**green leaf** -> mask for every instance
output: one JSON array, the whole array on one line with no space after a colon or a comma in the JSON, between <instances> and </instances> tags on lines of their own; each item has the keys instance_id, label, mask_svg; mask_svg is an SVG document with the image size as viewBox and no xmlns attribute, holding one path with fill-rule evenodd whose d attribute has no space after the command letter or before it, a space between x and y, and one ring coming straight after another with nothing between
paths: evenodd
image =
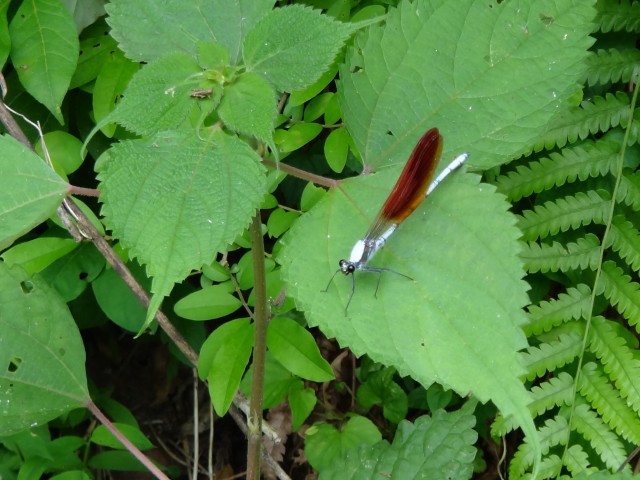
<instances>
[{"instance_id":1,"label":"green leaf","mask_svg":"<svg viewBox=\"0 0 640 480\"><path fill-rule=\"evenodd\" d=\"M105 258L98 251L92 243L84 243L63 257L57 260L41 272L41 277L48 281L50 285L54 287L65 301L70 301L78 297L95 278L97 277L104 267L105 263Z\"/></svg>"},{"instance_id":2,"label":"green leaf","mask_svg":"<svg viewBox=\"0 0 640 480\"><path fill-rule=\"evenodd\" d=\"M265 193L266 183L259 157L246 143L217 129L206 142L191 134L176 132L163 132L149 139L126 141L114 146L102 156L96 166L99 173L102 208L106 223L130 254L146 265L148 274L153 276L152 291L154 295L149 309L148 320L153 317L163 297L168 294L174 283L182 280L193 270L212 262L216 253L222 250L240 234L248 224Z\"/></svg>"},{"instance_id":3,"label":"green leaf","mask_svg":"<svg viewBox=\"0 0 640 480\"><path fill-rule=\"evenodd\" d=\"M297 123L287 130L278 129L275 133L274 139L279 148L280 152L286 153L297 150L312 140L320 134L323 129L322 125L315 123Z\"/></svg>"},{"instance_id":4,"label":"green leaf","mask_svg":"<svg viewBox=\"0 0 640 480\"><path fill-rule=\"evenodd\" d=\"M6 436L48 421L72 409L82 407L89 399L84 368L85 354L78 329L64 302L55 291L37 276L31 277L18 267L8 268L4 262L0 262L0 331L12 333L3 336L0 345L0 363L3 367L0 376L0 402L2 414L0 425L0 436Z\"/></svg>"},{"instance_id":5,"label":"green leaf","mask_svg":"<svg viewBox=\"0 0 640 480\"><path fill-rule=\"evenodd\" d=\"M115 50L115 52L106 57L100 71L97 76L93 90L92 100L95 122L98 123L114 110L127 86L132 78L140 69L140 65L125 58L123 54L120 50ZM105 125L100 130L108 137L112 137L116 129L116 125ZM163 98L159 94L157 98Z\"/></svg>"},{"instance_id":6,"label":"green leaf","mask_svg":"<svg viewBox=\"0 0 640 480\"><path fill-rule=\"evenodd\" d=\"M198 64L203 68L207 70L219 70L229 65L230 61L229 54L223 45L213 42L198 42L197 47L197 56Z\"/></svg>"},{"instance_id":7,"label":"green leaf","mask_svg":"<svg viewBox=\"0 0 640 480\"><path fill-rule=\"evenodd\" d=\"M113 451L103 451L92 456L87 462L87 466L96 469L111 471L147 471L147 468L127 450L117 450Z\"/></svg>"},{"instance_id":8,"label":"green leaf","mask_svg":"<svg viewBox=\"0 0 640 480\"><path fill-rule=\"evenodd\" d=\"M397 10L390 11L384 24L376 25L358 35L341 68L338 89L345 121L357 148L367 163L373 167L399 161L407 157L416 139L431 127L438 126L445 137L444 159L454 152L470 151L470 164L484 168L501 164L527 150L546 128L553 115L567 105L585 71L589 48L594 40L588 36L593 31L594 1L568 0L547 0L532 2L503 2L492 4L469 0L442 2L418 0L414 2L401 2Z\"/></svg>"},{"instance_id":9,"label":"green leaf","mask_svg":"<svg viewBox=\"0 0 640 480\"><path fill-rule=\"evenodd\" d=\"M106 60L118 46L114 38L108 34L108 27L103 23L99 23L82 32L84 37L80 42L80 53L76 69L68 89L73 89L89 83L96 79Z\"/></svg>"},{"instance_id":10,"label":"green leaf","mask_svg":"<svg viewBox=\"0 0 640 480\"><path fill-rule=\"evenodd\" d=\"M284 317L277 317L270 322L267 333L267 346L275 358L286 368L296 375L306 379L318 382L326 382L335 378L332 368L322 357L312 335L295 321Z\"/></svg>"},{"instance_id":11,"label":"green leaf","mask_svg":"<svg viewBox=\"0 0 640 480\"><path fill-rule=\"evenodd\" d=\"M130 332L137 333L144 324L146 310L117 272L111 268L106 268L91 284L93 293L100 308L109 319L117 325ZM148 290L151 285L151 280L146 276L143 268L136 262L129 262L127 266L132 274L144 289Z\"/></svg>"},{"instance_id":12,"label":"green leaf","mask_svg":"<svg viewBox=\"0 0 640 480\"><path fill-rule=\"evenodd\" d=\"M178 301L174 306L175 313L183 318L191 320L206 320L220 318L232 313L242 306L242 302L232 294L233 290L233 286L229 283L213 285L189 294Z\"/></svg>"},{"instance_id":13,"label":"green leaf","mask_svg":"<svg viewBox=\"0 0 640 480\"><path fill-rule=\"evenodd\" d=\"M168 52L179 50L197 56L198 40L206 42L213 41L225 46L233 65L240 59L242 42L247 32L265 15L272 9L275 0L200 0L196 2L185 2L181 0L146 0L134 2L127 0L114 0L104 7L109 15L108 22L112 28L112 34L118 41L122 49L130 59L141 61L155 60Z\"/></svg>"},{"instance_id":14,"label":"green leaf","mask_svg":"<svg viewBox=\"0 0 640 480\"><path fill-rule=\"evenodd\" d=\"M277 361L269 351L267 351L265 366L265 375L263 408L266 409L273 407L285 401L290 392L304 388L304 384L299 378L292 375L282 364ZM246 396L251 397L253 366L251 366L245 375L241 384L241 390Z\"/></svg>"},{"instance_id":15,"label":"green leaf","mask_svg":"<svg viewBox=\"0 0 640 480\"><path fill-rule=\"evenodd\" d=\"M337 58L328 70L325 71L315 82L304 89L292 92L287 102L291 106L297 106L314 99L319 95L336 76L338 72L339 62L344 59L340 58ZM332 92L326 92L332 95L336 95Z\"/></svg>"},{"instance_id":16,"label":"green leaf","mask_svg":"<svg viewBox=\"0 0 640 480\"><path fill-rule=\"evenodd\" d=\"M319 326L325 335L336 338L341 345L347 346L357 355L366 354L376 361L396 368L401 376L410 375L426 387L435 381L460 393L473 392L481 401L492 400L505 412L514 413L520 424L533 429L532 419L526 405L530 399L519 377L524 373L517 351L528 346L522 328L526 321L522 308L528 303L527 285L521 280L525 273L518 257L520 232L514 227L514 219L508 212L510 206L491 186L480 184L477 176L458 172L441 184L401 226L372 261L371 266L391 269L415 279L410 280L389 272L383 273L376 299L377 274L355 272L356 291L346 314L345 306L352 289L351 279L339 274L325 289L336 270L339 259L347 257L355 241L364 235L398 175L396 169L385 169L376 174L351 180L330 192L290 229L278 257L288 289L311 326Z\"/></svg>"},{"instance_id":17,"label":"green leaf","mask_svg":"<svg viewBox=\"0 0 640 480\"><path fill-rule=\"evenodd\" d=\"M91 477L85 471L81 470L69 470L62 473L51 476L49 480L91 480Z\"/></svg>"},{"instance_id":18,"label":"green leaf","mask_svg":"<svg viewBox=\"0 0 640 480\"><path fill-rule=\"evenodd\" d=\"M305 107L303 117L304 122L312 122L316 120L324 114L326 106L335 96L335 93L331 92L324 92L311 99Z\"/></svg>"},{"instance_id":19,"label":"green leaf","mask_svg":"<svg viewBox=\"0 0 640 480\"><path fill-rule=\"evenodd\" d=\"M250 73L243 73L232 83L225 85L223 95L217 112L221 120L231 129L242 134L251 135L275 149L273 145L273 136L274 124L277 112L277 106L275 93L270 85L260 76Z\"/></svg>"},{"instance_id":20,"label":"green leaf","mask_svg":"<svg viewBox=\"0 0 640 480\"><path fill-rule=\"evenodd\" d=\"M148 450L154 447L141 430L131 425L120 423L114 423L115 427L140 450ZM91 434L90 441L98 445L118 449L123 449L125 448L119 440L115 438L113 434L103 425L100 425L95 428Z\"/></svg>"},{"instance_id":21,"label":"green leaf","mask_svg":"<svg viewBox=\"0 0 640 480\"><path fill-rule=\"evenodd\" d=\"M0 192L0 250L4 249L20 236L29 231L54 213L67 192L68 186L63 180L36 155L12 137L2 135L0 139Z\"/></svg>"},{"instance_id":22,"label":"green leaf","mask_svg":"<svg viewBox=\"0 0 640 480\"><path fill-rule=\"evenodd\" d=\"M37 100L47 107L60 123L65 123L60 108L76 66L79 52L79 44L76 27L70 13L59 0L29 0L21 3L9 26L9 31L12 43L11 60L25 89Z\"/></svg>"},{"instance_id":23,"label":"green leaf","mask_svg":"<svg viewBox=\"0 0 640 480\"><path fill-rule=\"evenodd\" d=\"M320 471L327 469L340 460L346 451L358 448L363 445L373 445L381 440L381 435L376 426L368 418L353 415L340 431L331 425L323 423L315 424L306 431L305 454L313 468ZM339 478L354 478L351 476L343 476Z\"/></svg>"},{"instance_id":24,"label":"green leaf","mask_svg":"<svg viewBox=\"0 0 640 480\"><path fill-rule=\"evenodd\" d=\"M273 211L269 217L267 224L267 229L270 236L275 238L279 237L286 232L299 216L298 212L286 211L282 208L278 208Z\"/></svg>"},{"instance_id":25,"label":"green leaf","mask_svg":"<svg viewBox=\"0 0 640 480\"><path fill-rule=\"evenodd\" d=\"M317 402L315 391L310 388L300 388L289 393L288 399L292 415L292 430L297 431L312 412Z\"/></svg>"},{"instance_id":26,"label":"green leaf","mask_svg":"<svg viewBox=\"0 0 640 480\"><path fill-rule=\"evenodd\" d=\"M332 131L325 140L324 151L327 162L330 168L335 172L340 173L344 168L346 164L349 148L350 137L345 127L341 127Z\"/></svg>"},{"instance_id":27,"label":"green leaf","mask_svg":"<svg viewBox=\"0 0 640 480\"><path fill-rule=\"evenodd\" d=\"M302 211L307 211L311 209L318 202L324 197L327 192L323 189L315 186L310 182L305 186L300 202Z\"/></svg>"},{"instance_id":28,"label":"green leaf","mask_svg":"<svg viewBox=\"0 0 640 480\"><path fill-rule=\"evenodd\" d=\"M3 253L1 257L6 263L10 267L14 265L19 265L30 274L39 272L59 258L70 252L80 245L70 238L46 237L41 237L29 241L17 244Z\"/></svg>"},{"instance_id":29,"label":"green leaf","mask_svg":"<svg viewBox=\"0 0 640 480\"><path fill-rule=\"evenodd\" d=\"M195 59L188 55L180 52L172 52L147 65L133 76L115 110L97 125L101 126L109 122L115 122L140 135L150 135L157 132L173 128L181 124L187 117L193 106L193 101L190 97L191 90L196 86L196 81L188 79L201 71Z\"/></svg>"},{"instance_id":30,"label":"green leaf","mask_svg":"<svg viewBox=\"0 0 640 480\"><path fill-rule=\"evenodd\" d=\"M369 447L350 450L320 471L322 479L339 479L350 478L375 479L387 477L396 479L425 478L433 480L466 479L472 476L476 450L473 445L477 439L477 435L473 428L475 421L472 409L465 406L461 410L451 413L441 410L435 411L432 417L426 416L420 417L413 423L403 421L399 426L392 444L385 441L381 441Z\"/></svg>"},{"instance_id":31,"label":"green leaf","mask_svg":"<svg viewBox=\"0 0 640 480\"><path fill-rule=\"evenodd\" d=\"M335 94L327 104L325 108L324 119L326 125L332 125L338 122L342 117L342 113L341 108L339 102L339 97Z\"/></svg>"},{"instance_id":32,"label":"green leaf","mask_svg":"<svg viewBox=\"0 0 640 480\"><path fill-rule=\"evenodd\" d=\"M244 44L243 56L248 70L264 76L280 91L291 91L303 89L317 80L329 67L351 32L352 27L348 24L338 22L316 10L300 5L290 5L270 11L247 35Z\"/></svg>"},{"instance_id":33,"label":"green leaf","mask_svg":"<svg viewBox=\"0 0 640 480\"><path fill-rule=\"evenodd\" d=\"M375 405L379 405L383 407L383 415L389 421L397 424L406 417L408 406L408 399L406 394L398 384L394 382L393 377L395 373L395 369L388 367L384 369L373 373L358 389L357 394L358 403L367 410Z\"/></svg>"},{"instance_id":34,"label":"green leaf","mask_svg":"<svg viewBox=\"0 0 640 480\"><path fill-rule=\"evenodd\" d=\"M214 262L209 265L203 265L202 270L203 275L213 282L223 282L229 280L230 276L229 270L224 266L217 262Z\"/></svg>"},{"instance_id":35,"label":"green leaf","mask_svg":"<svg viewBox=\"0 0 640 480\"><path fill-rule=\"evenodd\" d=\"M69 175L78 169L82 163L83 159L81 155L82 142L76 137L64 131L51 131L44 134L44 141L52 164L56 172L62 175ZM40 139L35 147L38 154L45 158L42 146L42 142Z\"/></svg>"},{"instance_id":36,"label":"green leaf","mask_svg":"<svg viewBox=\"0 0 640 480\"><path fill-rule=\"evenodd\" d=\"M201 379L207 378L212 402L216 413L221 416L226 413L238 388L249 359L252 350L254 338L254 327L247 318L233 320L222 325L215 330L204 343L201 349L198 365L198 373Z\"/></svg>"}]
</instances>

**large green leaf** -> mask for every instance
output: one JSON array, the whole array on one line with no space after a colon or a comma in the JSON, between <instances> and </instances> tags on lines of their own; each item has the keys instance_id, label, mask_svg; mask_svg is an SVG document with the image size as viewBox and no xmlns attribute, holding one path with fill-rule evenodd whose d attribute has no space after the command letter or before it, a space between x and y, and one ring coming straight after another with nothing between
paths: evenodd
<instances>
[{"instance_id":1,"label":"large green leaf","mask_svg":"<svg viewBox=\"0 0 640 480\"><path fill-rule=\"evenodd\" d=\"M11 60L25 89L35 98L47 107L60 123L64 123L60 107L75 70L79 53L79 43L75 23L69 12L59 0L31 0L22 2L14 16L9 28L12 45L11 50Z\"/></svg>"},{"instance_id":2,"label":"large green leaf","mask_svg":"<svg viewBox=\"0 0 640 480\"><path fill-rule=\"evenodd\" d=\"M336 55L352 30L351 26L334 20L318 11L299 5L293 5L273 10L266 16L248 33L245 41L243 55L248 70L264 76L279 90L284 91L300 90L315 82L331 65Z\"/></svg>"},{"instance_id":3,"label":"large green leaf","mask_svg":"<svg viewBox=\"0 0 640 480\"><path fill-rule=\"evenodd\" d=\"M198 40L206 42L214 41L226 47L233 65L240 58L242 42L247 32L254 26L256 22L271 10L275 0L198 0L187 2L180 0L145 0L134 2L127 0L114 0L105 7L109 15L108 21L112 28L112 34L118 41L122 50L133 60L146 61L154 60L170 52L179 50L196 56Z\"/></svg>"},{"instance_id":4,"label":"large green leaf","mask_svg":"<svg viewBox=\"0 0 640 480\"><path fill-rule=\"evenodd\" d=\"M68 190L68 185L49 167L38 156L16 140L8 136L0 136L0 204L0 250L8 246L17 238L30 230L53 214Z\"/></svg>"},{"instance_id":5,"label":"large green leaf","mask_svg":"<svg viewBox=\"0 0 640 480\"><path fill-rule=\"evenodd\" d=\"M445 135L447 151L468 151L472 153L471 164L484 167L498 165L529 149L551 118L575 91L586 67L587 50L594 41L588 36L593 27L593 1L573 0L521 0L502 2L420 0L413 3L405 1L389 15L385 26L375 26L359 36L340 70L339 94L345 121L356 145L368 165L375 166L404 160L419 136L433 126L439 126Z\"/></svg>"},{"instance_id":6,"label":"large green leaf","mask_svg":"<svg viewBox=\"0 0 640 480\"><path fill-rule=\"evenodd\" d=\"M126 141L116 145L101 157L96 167L99 172L101 198L106 224L133 256L139 258L153 278L152 291L155 295L149 308L148 319L152 317L164 296L169 293L174 283L182 280L193 270L212 262L216 253L226 247L248 224L266 191L266 182L259 156L244 142L219 130L214 130L206 140L199 139L194 133L176 132L163 132L149 139Z\"/></svg>"},{"instance_id":7,"label":"large green leaf","mask_svg":"<svg viewBox=\"0 0 640 480\"><path fill-rule=\"evenodd\" d=\"M493 187L479 184L477 176L458 174L441 185L398 230L373 260L371 265L392 269L415 279L410 280L389 272L383 274L377 299L374 295L378 278L376 274L355 272L356 292L346 315L345 306L351 291L351 279L338 274L326 293L322 291L336 270L338 259L347 257L355 240L363 235L396 175L394 169L386 169L368 178L360 178L327 195L289 231L281 260L289 283L289 290L311 325L319 325L325 334L335 337L359 355L366 353L375 360L394 366L403 374L409 374L426 385L436 381L461 393L472 391L482 400L492 399L508 413L527 404L527 395L518 378L523 372L516 352L528 345L520 327L526 322L521 308L528 302L517 241L520 234L514 226L515 219L507 213L509 204L496 194Z\"/></svg>"},{"instance_id":8,"label":"large green leaf","mask_svg":"<svg viewBox=\"0 0 640 480\"><path fill-rule=\"evenodd\" d=\"M80 407L89 399L84 368L85 354L78 329L65 304L55 291L37 276L31 277L19 267L8 268L4 262L0 262L0 332L0 363L2 367L0 375L0 436L9 435L48 421L74 408Z\"/></svg>"}]
</instances>

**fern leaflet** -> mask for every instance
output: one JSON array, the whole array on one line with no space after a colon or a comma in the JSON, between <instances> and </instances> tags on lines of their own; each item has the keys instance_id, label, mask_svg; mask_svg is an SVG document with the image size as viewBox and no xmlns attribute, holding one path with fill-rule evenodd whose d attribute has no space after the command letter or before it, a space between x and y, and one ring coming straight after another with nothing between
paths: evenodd
<instances>
[{"instance_id":1,"label":"fern leaflet","mask_svg":"<svg viewBox=\"0 0 640 480\"><path fill-rule=\"evenodd\" d=\"M535 242L526 242L523 246L523 250L520 255L524 263L525 268L529 273L541 272L545 273L551 271L565 271L580 269L588 269L595 270L599 264L600 258L600 240L594 235L589 233L584 237L579 239L575 242L566 243L566 246L556 242L551 245L543 244L539 244Z\"/></svg>"},{"instance_id":2,"label":"fern leaflet","mask_svg":"<svg viewBox=\"0 0 640 480\"><path fill-rule=\"evenodd\" d=\"M552 447L560 445L566 445L569 438L568 424L566 418L559 413L553 418L547 419L542 427L538 430L543 454L547 454ZM532 465L534 456L533 450L525 440L519 447L511 461L509 470L510 478L518 478Z\"/></svg>"},{"instance_id":3,"label":"fern leaflet","mask_svg":"<svg viewBox=\"0 0 640 480\"><path fill-rule=\"evenodd\" d=\"M571 332L568 334L563 334L559 335L558 339L547 343L543 343L535 347L530 347L522 354L523 358L523 363L527 371L527 379L532 380L537 377L541 377L547 372L552 372L561 367L574 360L580 352L582 344L582 337L576 332Z\"/></svg>"},{"instance_id":4,"label":"fern leaflet","mask_svg":"<svg viewBox=\"0 0 640 480\"><path fill-rule=\"evenodd\" d=\"M620 185L618 191L617 200L619 203L623 203L631 207L636 210L640 210L640 171L630 174L625 174L622 176Z\"/></svg>"},{"instance_id":5,"label":"fern leaflet","mask_svg":"<svg viewBox=\"0 0 640 480\"><path fill-rule=\"evenodd\" d=\"M597 411L608 425L617 432L617 434L636 445L640 444L640 423L637 415L627 404L622 398L617 390L614 389L609 380L595 363L589 362L583 366L580 378L579 391Z\"/></svg>"},{"instance_id":6,"label":"fern leaflet","mask_svg":"<svg viewBox=\"0 0 640 480\"><path fill-rule=\"evenodd\" d=\"M523 197L549 189L555 186L560 186L568 182L572 183L578 178L583 181L590 177L596 177L601 176L610 171L615 164L620 148L619 139L604 137L596 142L588 140L579 145L565 148L559 153L555 152L537 161L533 161L526 165L520 165L515 170L497 178L496 185L499 191L504 194L512 201L517 201Z\"/></svg>"},{"instance_id":7,"label":"fern leaflet","mask_svg":"<svg viewBox=\"0 0 640 480\"><path fill-rule=\"evenodd\" d=\"M525 332L528 336L537 335L550 330L568 321L582 318L586 316L590 310L590 300L591 290L586 284L579 284L574 287L569 288L566 293L559 294L557 299L541 302L537 305L533 305L529 307L529 323L524 327Z\"/></svg>"},{"instance_id":8,"label":"fern leaflet","mask_svg":"<svg viewBox=\"0 0 640 480\"><path fill-rule=\"evenodd\" d=\"M599 30L605 33L612 31L637 31L640 25L640 5L636 2L629 3L629 0L599 0L596 5L598 12L596 20Z\"/></svg>"},{"instance_id":9,"label":"fern leaflet","mask_svg":"<svg viewBox=\"0 0 640 480\"><path fill-rule=\"evenodd\" d=\"M595 222L600 224L604 223L610 209L610 200L602 198L597 192L592 190L585 192L579 192L574 195L547 202L541 206L537 206L532 210L524 211L519 220L519 227L523 233L522 240L533 240L537 238L544 238L551 234L553 235L561 231L565 231Z\"/></svg>"},{"instance_id":10,"label":"fern leaflet","mask_svg":"<svg viewBox=\"0 0 640 480\"><path fill-rule=\"evenodd\" d=\"M616 94L607 93L604 98L596 96L592 101L583 101L580 107L572 107L562 111L553 118L547 130L536 143L534 150L550 149L556 146L562 148L568 143L574 143L579 139L584 141L589 135L605 131L617 126L622 122L626 124L629 114L629 96L623 92L616 92Z\"/></svg>"},{"instance_id":11,"label":"fern leaflet","mask_svg":"<svg viewBox=\"0 0 640 480\"><path fill-rule=\"evenodd\" d=\"M626 220L624 216L616 216L613 220L611 228L607 247L610 247L620 255L634 271L640 271L640 234L635 226L631 222Z\"/></svg>"},{"instance_id":12,"label":"fern leaflet","mask_svg":"<svg viewBox=\"0 0 640 480\"><path fill-rule=\"evenodd\" d=\"M626 457L626 452L623 444L615 434L591 408L578 396L576 400L580 402L573 410L572 427L586 439L597 453L605 464L610 469L617 469L624 461Z\"/></svg>"},{"instance_id":13,"label":"fern leaflet","mask_svg":"<svg viewBox=\"0 0 640 480\"><path fill-rule=\"evenodd\" d=\"M605 296L623 317L633 326L638 330L638 322L640 322L640 284L632 281L630 276L624 274L622 269L616 265L613 261L606 261L602 267L602 275L598 286L597 293L604 293Z\"/></svg>"},{"instance_id":14,"label":"fern leaflet","mask_svg":"<svg viewBox=\"0 0 640 480\"><path fill-rule=\"evenodd\" d=\"M636 49L627 49L619 50L615 48L607 50L598 50L595 55L590 56L587 61L588 65L587 74L585 80L589 85L593 85L620 82L629 82L634 71L640 67L640 52Z\"/></svg>"},{"instance_id":15,"label":"fern leaflet","mask_svg":"<svg viewBox=\"0 0 640 480\"><path fill-rule=\"evenodd\" d=\"M640 412L640 361L635 358L634 352L627 345L624 339L615 330L616 324L597 315L592 320L589 341L589 346L591 350L602 362L604 370L613 382L627 402L636 412Z\"/></svg>"},{"instance_id":16,"label":"fern leaflet","mask_svg":"<svg viewBox=\"0 0 640 480\"><path fill-rule=\"evenodd\" d=\"M587 454L580 444L574 444L568 448L564 457L564 462L568 470L575 476L581 473L592 473L598 471L598 469L594 467L590 467L591 464Z\"/></svg>"}]
</instances>

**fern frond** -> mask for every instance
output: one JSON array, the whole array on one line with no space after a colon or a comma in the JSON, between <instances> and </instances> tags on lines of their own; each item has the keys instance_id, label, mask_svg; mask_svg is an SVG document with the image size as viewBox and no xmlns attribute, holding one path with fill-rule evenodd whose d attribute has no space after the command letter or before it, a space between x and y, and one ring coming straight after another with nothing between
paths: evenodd
<instances>
[{"instance_id":1,"label":"fern frond","mask_svg":"<svg viewBox=\"0 0 640 480\"><path fill-rule=\"evenodd\" d=\"M593 55L587 56L587 71L585 81L590 85L613 83L620 82L629 82L634 71L640 67L640 52L636 49L625 49L621 50L615 48L607 50L599 50Z\"/></svg>"},{"instance_id":2,"label":"fern frond","mask_svg":"<svg viewBox=\"0 0 640 480\"><path fill-rule=\"evenodd\" d=\"M589 348L601 361L604 370L624 398L627 404L636 412L640 412L640 360L636 360L635 351L628 347L623 337L616 333L613 323L600 316L596 316L592 320L589 339Z\"/></svg>"},{"instance_id":3,"label":"fern frond","mask_svg":"<svg viewBox=\"0 0 640 480\"><path fill-rule=\"evenodd\" d=\"M544 244L539 244L535 242L526 242L523 246L523 250L519 256L523 260L525 269L530 273L540 272L545 273L550 271L554 272L559 271L567 271L579 269L588 269L595 270L599 264L600 258L600 240L594 235L589 233L584 237L579 239L575 242L566 243L566 247L559 243L554 241L552 245Z\"/></svg>"},{"instance_id":4,"label":"fern frond","mask_svg":"<svg viewBox=\"0 0 640 480\"><path fill-rule=\"evenodd\" d=\"M628 321L630 325L635 326L639 331L638 323L640 320L640 284L632 281L630 276L624 274L623 270L612 261L603 262L602 269L602 275L596 291L598 294L603 293L620 314Z\"/></svg>"},{"instance_id":5,"label":"fern frond","mask_svg":"<svg viewBox=\"0 0 640 480\"><path fill-rule=\"evenodd\" d=\"M623 203L631 207L635 210L640 210L640 171L630 174L622 174L621 181L618 190L617 200L619 203Z\"/></svg>"},{"instance_id":6,"label":"fern frond","mask_svg":"<svg viewBox=\"0 0 640 480\"><path fill-rule=\"evenodd\" d=\"M588 140L577 146L568 147L559 152L552 153L547 157L519 166L515 170L500 176L495 180L498 191L506 195L510 201L517 201L523 197L562 185L567 182L572 183L578 178L583 181L590 177L595 177L604 175L611 170L617 159L620 149L620 144L619 140L610 139L605 136L596 142Z\"/></svg>"},{"instance_id":7,"label":"fern frond","mask_svg":"<svg viewBox=\"0 0 640 480\"><path fill-rule=\"evenodd\" d=\"M574 288L569 288L566 293L559 294L557 299L541 302L537 305L533 305L528 308L528 314L529 322L524 328L525 332L527 336L538 335L571 320L576 320L584 317L590 312L590 303L591 289L586 284L579 284Z\"/></svg>"},{"instance_id":8,"label":"fern frond","mask_svg":"<svg viewBox=\"0 0 640 480\"><path fill-rule=\"evenodd\" d=\"M562 148L568 143L586 139L589 135L606 131L618 125L629 118L629 96L625 93L619 91L615 94L607 93L604 98L599 96L593 97L592 101L585 101L578 107L571 107L563 110L553 117L547 130L535 143L534 150L550 149L556 146Z\"/></svg>"},{"instance_id":9,"label":"fern frond","mask_svg":"<svg viewBox=\"0 0 640 480\"><path fill-rule=\"evenodd\" d=\"M610 382L603 372L592 361L583 366L579 382L579 392L588 400L590 404L602 417L605 422L619 435L635 445L640 445L640 422L636 413L630 408Z\"/></svg>"},{"instance_id":10,"label":"fern frond","mask_svg":"<svg viewBox=\"0 0 640 480\"><path fill-rule=\"evenodd\" d=\"M578 396L576 405L573 410L572 423L572 429L574 429L584 437L598 454L605 465L610 469L617 469L624 461L626 457L626 453L623 444L618 437L600 417L597 413L581 400L578 405Z\"/></svg>"},{"instance_id":11,"label":"fern frond","mask_svg":"<svg viewBox=\"0 0 640 480\"><path fill-rule=\"evenodd\" d=\"M588 455L580 444L574 444L567 449L564 458L564 463L569 471L571 472L573 477L581 473L590 473L598 471L597 467L592 467L588 457Z\"/></svg>"},{"instance_id":12,"label":"fern frond","mask_svg":"<svg viewBox=\"0 0 640 480\"><path fill-rule=\"evenodd\" d=\"M569 432L567 420L560 413L553 418L546 420L544 424L538 431L543 455L549 452L550 448L560 445L566 445L569 438ZM525 440L519 447L512 459L509 468L509 479L520 478L526 470L532 466L535 454L529 443Z\"/></svg>"},{"instance_id":13,"label":"fern frond","mask_svg":"<svg viewBox=\"0 0 640 480\"><path fill-rule=\"evenodd\" d=\"M613 220L608 238L607 247L611 247L634 271L640 271L640 234L635 226L623 216L616 216Z\"/></svg>"},{"instance_id":14,"label":"fern frond","mask_svg":"<svg viewBox=\"0 0 640 480\"><path fill-rule=\"evenodd\" d=\"M527 372L527 380L532 380L537 377L541 377L547 372L552 372L561 367L574 360L580 352L582 345L582 337L576 332L571 332L567 334L561 334L556 340L533 347L529 347L526 351L522 353L522 360Z\"/></svg>"},{"instance_id":15,"label":"fern frond","mask_svg":"<svg viewBox=\"0 0 640 480\"><path fill-rule=\"evenodd\" d=\"M595 20L599 30L605 33L612 31L628 31L630 32L637 31L640 25L640 5L636 2L630 3L629 0L599 0L596 4L596 8L598 12Z\"/></svg>"},{"instance_id":16,"label":"fern frond","mask_svg":"<svg viewBox=\"0 0 640 480\"><path fill-rule=\"evenodd\" d=\"M596 191L591 190L586 192L579 192L574 195L561 198L554 201L548 201L543 205L536 205L533 210L527 210L519 217L518 226L523 233L523 240L533 240L537 238L544 238L559 232L577 228L594 222L602 224L609 212L610 200L602 198Z\"/></svg>"}]
</instances>

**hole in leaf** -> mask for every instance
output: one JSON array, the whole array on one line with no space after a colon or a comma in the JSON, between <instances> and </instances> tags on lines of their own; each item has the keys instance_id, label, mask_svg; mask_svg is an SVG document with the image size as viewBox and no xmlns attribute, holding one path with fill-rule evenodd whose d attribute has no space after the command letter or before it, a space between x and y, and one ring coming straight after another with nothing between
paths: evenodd
<instances>
[{"instance_id":1,"label":"hole in leaf","mask_svg":"<svg viewBox=\"0 0 640 480\"><path fill-rule=\"evenodd\" d=\"M10 373L15 373L18 369L22 363L22 359L19 357L13 357L9 359L9 364L7 370Z\"/></svg>"},{"instance_id":2,"label":"hole in leaf","mask_svg":"<svg viewBox=\"0 0 640 480\"><path fill-rule=\"evenodd\" d=\"M83 281L87 279L88 277L88 273L86 272L81 272L79 275L79 279Z\"/></svg>"},{"instance_id":3,"label":"hole in leaf","mask_svg":"<svg viewBox=\"0 0 640 480\"><path fill-rule=\"evenodd\" d=\"M35 288L32 282L28 281L22 281L20 284L20 286L23 292L27 294L31 293L34 289Z\"/></svg>"}]
</instances>

